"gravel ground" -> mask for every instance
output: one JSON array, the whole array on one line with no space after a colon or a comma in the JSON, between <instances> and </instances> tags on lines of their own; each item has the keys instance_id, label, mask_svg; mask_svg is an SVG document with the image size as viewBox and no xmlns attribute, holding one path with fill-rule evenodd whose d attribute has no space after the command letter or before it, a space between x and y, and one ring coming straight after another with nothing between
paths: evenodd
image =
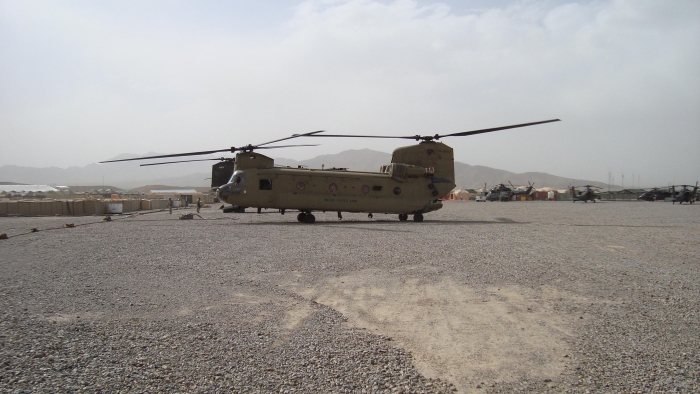
<instances>
[{"instance_id":1,"label":"gravel ground","mask_svg":"<svg viewBox=\"0 0 700 394\"><path fill-rule=\"evenodd\" d=\"M500 203L449 202L442 210L427 214L423 223L399 222L395 216L346 214L340 222L334 213L318 213L316 225L297 223L295 213L223 214L217 206L201 211L204 219L178 220L178 213L157 212L102 221L102 217L0 218L0 231L11 237L0 241L0 392L341 392L700 392L700 205L628 202L592 203L536 202Z\"/></svg>"}]
</instances>

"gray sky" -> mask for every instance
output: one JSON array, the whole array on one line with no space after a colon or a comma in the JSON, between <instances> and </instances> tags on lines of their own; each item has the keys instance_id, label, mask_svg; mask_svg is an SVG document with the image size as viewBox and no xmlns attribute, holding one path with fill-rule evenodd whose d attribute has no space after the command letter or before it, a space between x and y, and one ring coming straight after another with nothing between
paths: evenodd
<instances>
[{"instance_id":1,"label":"gray sky","mask_svg":"<svg viewBox=\"0 0 700 394\"><path fill-rule=\"evenodd\" d=\"M444 141L455 149L455 160L517 172L540 171L567 177L606 181L611 171L618 185L623 172L629 187L633 173L645 186L695 182L700 176L700 1L627 0L582 2L544 1L261 1L2 1L0 12L0 165L79 167L124 153L176 152L218 149L270 140L320 129L333 133L400 135L448 133L556 118L563 122ZM304 139L298 143L319 143L323 146L270 151L271 156L302 159L349 149L368 148L388 152L403 144L394 140ZM172 168L187 173L186 163Z\"/></svg>"}]
</instances>

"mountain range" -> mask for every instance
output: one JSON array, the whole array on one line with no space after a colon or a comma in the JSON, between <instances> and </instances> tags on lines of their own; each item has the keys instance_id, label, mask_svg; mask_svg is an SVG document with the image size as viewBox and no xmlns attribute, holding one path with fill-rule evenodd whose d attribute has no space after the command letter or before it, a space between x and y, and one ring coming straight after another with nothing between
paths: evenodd
<instances>
[{"instance_id":1,"label":"mountain range","mask_svg":"<svg viewBox=\"0 0 700 394\"><path fill-rule=\"evenodd\" d=\"M209 185L211 174L211 166L217 159L209 161L184 163L169 165L140 167L138 162L131 162L100 164L92 164L82 167L60 168L56 167L40 168L7 165L0 167L0 182L14 182L28 184L64 185L70 186L91 185L112 185L125 189L135 189L142 186L156 184L183 187L205 187ZM591 185L607 188L606 184L600 182L562 177L540 172L515 173L489 167L455 162L455 175L457 188L482 188L485 183L490 187L496 184L511 182L515 185L527 185L529 181L539 187L550 187L556 189L564 189L571 185ZM391 162L391 154L367 149L345 151L335 154L323 155L303 161L281 158L275 158L275 165L315 168L346 168L350 170L379 172L380 166ZM112 159L134 158L140 155L122 154ZM142 156L158 155L160 153L150 152Z\"/></svg>"}]
</instances>

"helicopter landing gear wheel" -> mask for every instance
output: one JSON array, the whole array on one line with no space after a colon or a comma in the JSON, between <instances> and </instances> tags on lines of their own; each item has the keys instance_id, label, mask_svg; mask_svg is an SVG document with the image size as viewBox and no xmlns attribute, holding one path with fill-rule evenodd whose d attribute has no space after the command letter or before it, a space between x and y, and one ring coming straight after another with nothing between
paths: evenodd
<instances>
[{"instance_id":1,"label":"helicopter landing gear wheel","mask_svg":"<svg viewBox=\"0 0 700 394\"><path fill-rule=\"evenodd\" d=\"M399 214L399 220L402 221L407 221L408 217L408 214Z\"/></svg>"},{"instance_id":2,"label":"helicopter landing gear wheel","mask_svg":"<svg viewBox=\"0 0 700 394\"><path fill-rule=\"evenodd\" d=\"M311 224L315 223L315 216L310 213L304 212L298 213L297 220L300 222Z\"/></svg>"},{"instance_id":3,"label":"helicopter landing gear wheel","mask_svg":"<svg viewBox=\"0 0 700 394\"><path fill-rule=\"evenodd\" d=\"M420 213L415 213L413 217L414 222L422 222L423 220L423 215Z\"/></svg>"}]
</instances>

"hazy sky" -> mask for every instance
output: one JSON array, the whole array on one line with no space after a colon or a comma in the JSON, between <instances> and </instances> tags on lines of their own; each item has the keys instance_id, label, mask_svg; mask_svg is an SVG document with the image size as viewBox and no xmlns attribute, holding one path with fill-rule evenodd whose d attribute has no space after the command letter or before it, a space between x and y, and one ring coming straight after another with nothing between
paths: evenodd
<instances>
[{"instance_id":1,"label":"hazy sky","mask_svg":"<svg viewBox=\"0 0 700 394\"><path fill-rule=\"evenodd\" d=\"M558 1L377 1L369 0L347 1L19 1L1 0L0 11L0 165L79 167L124 153L179 152L216 149L268 141L296 133L327 129L329 133L400 135L448 133L556 118L563 122L469 137L443 139L455 149L456 160L518 172L536 171L606 182L611 171L618 185L623 172L629 187L633 176L646 186L696 182L700 175L700 1L633 0L576 2ZM269 151L271 156L303 159L350 149L368 148L388 152L404 144L395 140L299 139L298 143L319 143L323 146ZM186 163L172 169L188 173Z\"/></svg>"}]
</instances>

